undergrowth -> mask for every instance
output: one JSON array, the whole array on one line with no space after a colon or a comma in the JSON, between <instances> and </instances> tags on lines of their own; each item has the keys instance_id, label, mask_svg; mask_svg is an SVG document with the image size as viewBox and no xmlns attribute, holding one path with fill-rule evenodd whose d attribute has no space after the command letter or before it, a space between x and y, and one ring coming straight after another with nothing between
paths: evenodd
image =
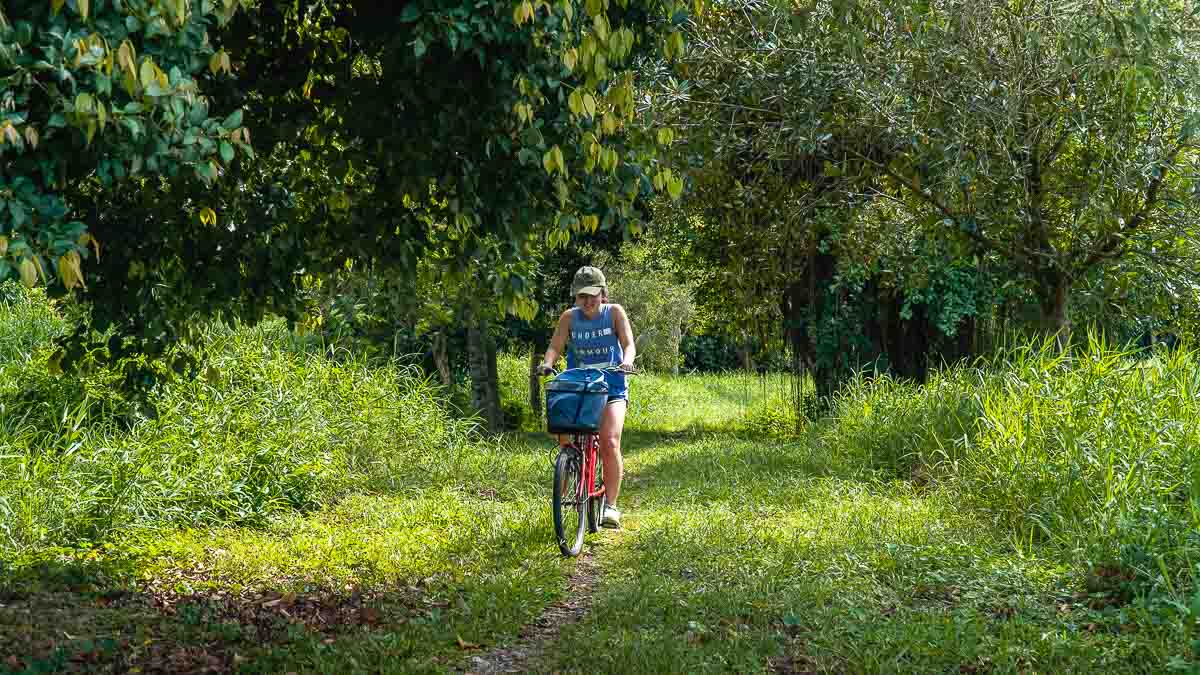
<instances>
[{"instance_id":1,"label":"undergrowth","mask_svg":"<svg viewBox=\"0 0 1200 675\"><path fill-rule=\"evenodd\" d=\"M418 371L391 366L373 367L347 359L333 361L294 342L281 321L250 328L209 327L205 338L211 356L206 378L166 382L156 389L151 402L157 415L127 423L103 413L112 403L114 374L103 370L73 377L49 373L50 341L62 324L43 297L9 290L10 298L0 305L0 334L24 336L7 345L0 366L0 488L0 548L11 554L30 547L100 541L116 533L158 527L255 524L284 511L314 509L349 491L412 488L428 483L431 475L449 473L463 449L474 443L472 421L453 418L436 397L436 389Z\"/></svg>"},{"instance_id":2,"label":"undergrowth","mask_svg":"<svg viewBox=\"0 0 1200 675\"><path fill-rule=\"evenodd\" d=\"M844 465L950 490L962 504L986 515L1007 533L1015 546L1027 549L1035 544L1053 551L1090 580L1101 604L1157 595L1176 598L1193 583L1194 566L1200 559L1200 468L1195 460L1200 443L1200 367L1195 352L1173 351L1141 359L1093 339L1087 347L1065 355L1047 344L1030 345L1006 354L1004 359L938 372L924 386L883 376L855 380L833 400L831 418L813 429L811 441Z\"/></svg>"}]
</instances>

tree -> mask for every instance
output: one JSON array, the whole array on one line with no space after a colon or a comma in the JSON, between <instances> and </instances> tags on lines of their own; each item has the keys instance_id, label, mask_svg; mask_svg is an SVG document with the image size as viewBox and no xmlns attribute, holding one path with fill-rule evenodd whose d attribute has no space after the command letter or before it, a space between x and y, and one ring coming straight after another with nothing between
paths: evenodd
<instances>
[{"instance_id":1,"label":"tree","mask_svg":"<svg viewBox=\"0 0 1200 675\"><path fill-rule=\"evenodd\" d=\"M5 26L5 64L14 63L12 109L32 110L4 117L5 153L22 152L22 166L5 162L4 180L39 174L63 196L6 191L3 207L25 213L37 198L46 258L64 261L61 288L79 286L74 273L90 242L104 242L104 263L91 259L88 286L76 290L101 320L95 327L117 331L111 347L159 351L176 342L194 318L225 311L250 317L274 310L296 320L305 276L328 274L356 259L398 279L397 289L412 290L418 261L435 241L453 241L446 264L461 276L483 267L488 285L477 298L490 309L530 316L530 287L520 265L541 241L562 246L573 233L638 229L637 199L654 190L678 192L678 180L659 172L654 137L635 118L632 60L640 54L679 50L685 7L670 0L473 2L446 0L392 4L345 0L260 4L236 15L231 0L185 2L73 0L66 5L46 2ZM4 231L6 254L27 275L40 264L30 237ZM37 125L37 148L25 128L27 118L58 124L57 112L66 126L50 134ZM113 198L134 208L132 215L98 208ZM210 120L206 111L242 108L244 112ZM222 31L207 31L211 17L230 22ZM158 210L146 201L149 195L169 196ZM66 98L52 77L70 83L72 96ZM50 71L34 56L53 54ZM120 228L126 215L137 221L137 228ZM113 84L110 73L133 75ZM66 49L50 44L66 35ZM218 158L227 183L218 182Z\"/></svg>"},{"instance_id":2,"label":"tree","mask_svg":"<svg viewBox=\"0 0 1200 675\"><path fill-rule=\"evenodd\" d=\"M837 15L838 2L813 25L840 31L847 37L838 57L862 82L851 105L840 108L840 125L857 127L877 139L884 152L880 157L855 156L883 175L871 196L896 202L900 212L944 240L965 243L968 251L1020 278L1038 300L1044 331L1065 333L1070 327L1070 295L1093 270L1139 252L1153 255L1155 248L1191 234L1196 215L1197 125L1200 121L1200 35L1195 14L1185 4L1167 0L1134 3L994 2L856 3L851 13Z\"/></svg>"},{"instance_id":3,"label":"tree","mask_svg":"<svg viewBox=\"0 0 1200 675\"><path fill-rule=\"evenodd\" d=\"M611 299L625 308L633 324L638 351L637 359L639 368L652 371L678 373L682 364L681 343L683 331L694 314L693 289L688 281L681 281L673 261L660 256L652 247L641 244L623 246L618 257L607 254L597 255L594 263L605 271Z\"/></svg>"},{"instance_id":4,"label":"tree","mask_svg":"<svg viewBox=\"0 0 1200 675\"><path fill-rule=\"evenodd\" d=\"M377 3L325 0L303 6L267 6L238 20L226 40L231 50L248 55L242 81L263 100L249 118L287 120L271 129L269 139L303 144L303 155L367 178L352 189L335 191L328 199L345 221L328 228L332 251L374 261L408 278L432 242L449 242L442 261L455 275L488 281L473 296L472 320L490 320L490 307L530 319L537 308L528 301L533 289L518 263L531 257L541 242L560 247L575 233L608 229L636 231L640 217L636 200L655 190L678 193L679 180L659 168L654 135L639 126L634 105L633 59L638 53L677 52L685 8L670 1L477 3L457 0L406 3L399 9ZM281 45L256 39L263 34L287 36ZM302 62L292 57L296 50L311 56ZM429 229L430 218L443 230Z\"/></svg>"},{"instance_id":5,"label":"tree","mask_svg":"<svg viewBox=\"0 0 1200 675\"><path fill-rule=\"evenodd\" d=\"M700 271L698 301L716 309L717 325L744 344L751 335L763 344L781 329L791 343L794 369L811 372L821 393L830 393L842 379L865 365L886 366L904 375L923 377L928 359L957 357L956 333L978 303L945 302L958 292L975 290L947 283L940 271L953 256L909 223L898 222L889 203L862 195L878 184L878 173L859 157L880 158L882 150L875 137L833 124L857 83L835 58L841 36L807 31L787 8L753 2L721 4L692 22L688 50L682 61L689 79L680 82L660 72L656 111L661 123L675 129L677 154L693 189L680 205L662 204L653 227L670 233L657 239L680 241L676 253L690 260L687 269ZM949 280L959 282L963 276L956 271Z\"/></svg>"},{"instance_id":6,"label":"tree","mask_svg":"<svg viewBox=\"0 0 1200 675\"><path fill-rule=\"evenodd\" d=\"M973 318L996 304L1007 314L1032 299L1040 329L1054 333L1068 326L1069 293L1132 254L1163 272L1180 264L1178 241L1193 239L1197 65L1195 18L1171 2L1125 4L1046 2L834 2L793 10L759 2L722 3L692 23L684 82L659 74L659 114L676 130L692 193L682 207L664 212L687 243L683 248L711 264L712 285L729 300L744 296L759 317L782 317L798 357L807 360L824 392L844 373L885 355L899 372L921 377L926 359L970 353ZM766 299L784 297L774 308Z\"/></svg>"},{"instance_id":7,"label":"tree","mask_svg":"<svg viewBox=\"0 0 1200 675\"><path fill-rule=\"evenodd\" d=\"M107 189L133 176L192 174L209 185L237 155L250 152L241 114L236 108L218 116L201 93L202 82L230 70L229 54L214 50L209 41L209 24L227 22L241 5L241 0L164 3L147 0L22 2L0 11L0 220L0 280L17 273L27 285L50 280L67 289L86 286L85 261L99 257L102 246L122 247L122 241L102 241L90 234L88 224L81 219L80 206L64 199L64 192L80 184L93 182Z\"/></svg>"}]
</instances>

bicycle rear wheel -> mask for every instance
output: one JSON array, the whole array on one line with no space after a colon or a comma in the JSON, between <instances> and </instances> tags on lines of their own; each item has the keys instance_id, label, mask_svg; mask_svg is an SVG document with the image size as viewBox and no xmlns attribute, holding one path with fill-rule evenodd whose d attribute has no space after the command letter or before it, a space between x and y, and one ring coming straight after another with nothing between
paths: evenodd
<instances>
[{"instance_id":1,"label":"bicycle rear wheel","mask_svg":"<svg viewBox=\"0 0 1200 675\"><path fill-rule=\"evenodd\" d=\"M579 452L572 448L563 448L555 460L552 512L556 537L562 553L566 556L577 556L582 547L586 523L585 518L585 511L587 500L586 494L580 495L582 463Z\"/></svg>"}]
</instances>

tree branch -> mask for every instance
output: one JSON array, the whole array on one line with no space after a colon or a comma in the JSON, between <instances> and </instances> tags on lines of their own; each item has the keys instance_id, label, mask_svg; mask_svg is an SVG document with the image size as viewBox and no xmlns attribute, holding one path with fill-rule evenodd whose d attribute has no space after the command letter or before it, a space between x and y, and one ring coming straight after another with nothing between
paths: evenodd
<instances>
[{"instance_id":1,"label":"tree branch","mask_svg":"<svg viewBox=\"0 0 1200 675\"><path fill-rule=\"evenodd\" d=\"M1148 186L1145 199L1141 207L1119 230L1108 235L1097 248L1093 249L1075 271L1078 274L1082 274L1102 260L1119 257L1125 252L1122 244L1126 238L1144 224L1152 208L1156 206L1161 188L1170 171L1168 167L1174 163L1175 159L1188 144L1181 143L1171 151L1163 164L1161 172L1153 178Z\"/></svg>"},{"instance_id":2,"label":"tree branch","mask_svg":"<svg viewBox=\"0 0 1200 675\"><path fill-rule=\"evenodd\" d=\"M888 176L895 180L914 194L933 207L954 224L954 229L965 234L979 245L991 250L1000 250L995 242L977 231L966 230L958 226L959 216L932 195L918 186L910 179L901 176L885 164L877 161L851 148L853 153L861 159L883 171Z\"/></svg>"}]
</instances>

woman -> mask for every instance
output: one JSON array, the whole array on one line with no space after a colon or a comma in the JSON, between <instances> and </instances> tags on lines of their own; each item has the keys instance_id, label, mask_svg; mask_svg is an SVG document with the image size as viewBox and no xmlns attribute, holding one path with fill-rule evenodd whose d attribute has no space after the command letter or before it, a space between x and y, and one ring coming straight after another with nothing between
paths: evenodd
<instances>
[{"instance_id":1,"label":"woman","mask_svg":"<svg viewBox=\"0 0 1200 675\"><path fill-rule=\"evenodd\" d=\"M619 365L622 371L632 372L636 349L631 326L625 311L620 305L607 303L607 285L603 273L595 267L585 266L576 272L572 286L576 306L561 315L539 372L549 373L565 347L569 345L567 368ZM621 514L617 507L623 469L620 445L628 401L628 391L625 373L605 372L605 378L609 388L608 401L601 420L599 438L605 488L605 504L600 525L610 528L619 528Z\"/></svg>"}]
</instances>

